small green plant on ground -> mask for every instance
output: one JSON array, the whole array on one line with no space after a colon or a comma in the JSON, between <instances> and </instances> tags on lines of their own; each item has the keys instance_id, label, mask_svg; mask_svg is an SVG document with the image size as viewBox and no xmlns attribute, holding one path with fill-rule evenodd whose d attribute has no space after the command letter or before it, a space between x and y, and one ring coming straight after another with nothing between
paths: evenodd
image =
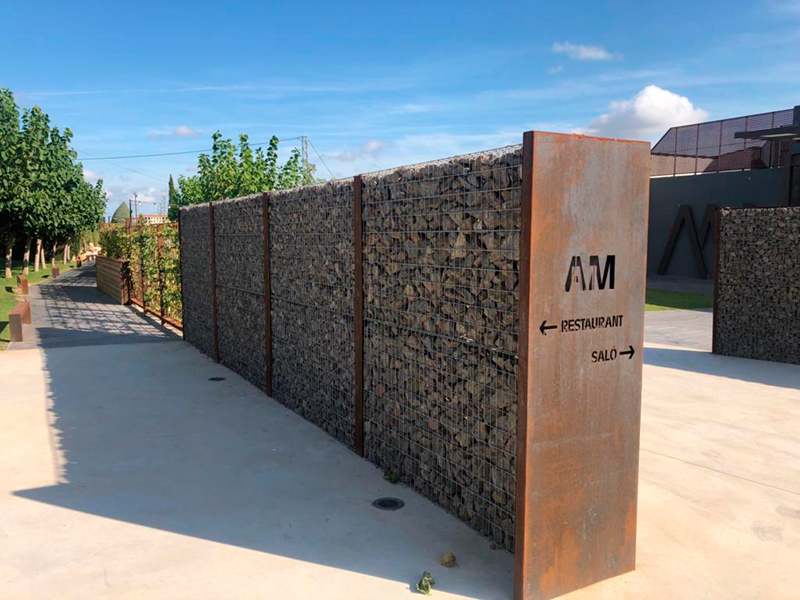
<instances>
[{"instance_id":1,"label":"small green plant on ground","mask_svg":"<svg viewBox=\"0 0 800 600\"><path fill-rule=\"evenodd\" d=\"M17 301L14 291L17 286L17 282L16 278L22 271L22 263L12 265L12 278L0 278L0 351L5 350L10 340L10 333L8 325L8 312L13 309ZM35 272L31 269L28 276L29 284L34 285L43 281L48 281L51 273L49 261L45 269ZM62 274L75 267L75 262L64 263L56 261Z\"/></svg>"},{"instance_id":2,"label":"small green plant on ground","mask_svg":"<svg viewBox=\"0 0 800 600\"><path fill-rule=\"evenodd\" d=\"M392 469L388 468L384 472L383 476L385 480L393 484L399 483L400 478L399 474Z\"/></svg>"},{"instance_id":3,"label":"small green plant on ground","mask_svg":"<svg viewBox=\"0 0 800 600\"><path fill-rule=\"evenodd\" d=\"M701 294L677 292L654 289L646 289L646 296L645 311L657 311L677 309L694 310L712 308L713 304L713 297Z\"/></svg>"},{"instance_id":4,"label":"small green plant on ground","mask_svg":"<svg viewBox=\"0 0 800 600\"><path fill-rule=\"evenodd\" d=\"M425 571L416 585L416 590L420 593L426 595L430 595L435 582L430 572Z\"/></svg>"}]
</instances>

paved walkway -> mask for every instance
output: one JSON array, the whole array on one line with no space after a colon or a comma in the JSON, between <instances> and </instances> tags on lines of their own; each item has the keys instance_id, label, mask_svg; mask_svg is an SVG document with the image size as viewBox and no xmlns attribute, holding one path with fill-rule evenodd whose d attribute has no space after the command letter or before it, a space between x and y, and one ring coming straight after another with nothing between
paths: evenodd
<instances>
[{"instance_id":1,"label":"paved walkway","mask_svg":"<svg viewBox=\"0 0 800 600\"><path fill-rule=\"evenodd\" d=\"M9 344L11 350L111 344L157 342L176 339L175 335L154 321L138 312L114 302L96 289L95 265L88 265L68 272L55 279L29 287L32 313L32 324L23 327L23 341Z\"/></svg>"},{"instance_id":2,"label":"paved walkway","mask_svg":"<svg viewBox=\"0 0 800 600\"><path fill-rule=\"evenodd\" d=\"M85 271L41 290L52 328L62 333L41 336L42 347L0 354L4 383L0 404L0 597L4 599L169 598L389 599L410 597L411 586L423 570L431 570L437 582L435 598L511 598L513 557L409 489L384 482L380 472L308 423L268 398L248 383L135 313L106 303L88 289ZM641 440L637 570L571 594L572 599L783 599L798 598L800 571L800 367L717 356L673 341L693 342L685 316L677 312L648 314ZM103 314L79 334L63 333L71 317L62 311L82 297L88 314ZM399 512L380 512L370 502L385 494L400 497L407 503ZM457 555L460 566L450 570L438 566L437 556L448 549ZM704 327L709 313L697 313L693 327Z\"/></svg>"},{"instance_id":3,"label":"paved walkway","mask_svg":"<svg viewBox=\"0 0 800 600\"><path fill-rule=\"evenodd\" d=\"M645 343L662 344L677 346L710 352L712 347L712 336L713 314L710 310L666 310L645 312Z\"/></svg>"}]
</instances>

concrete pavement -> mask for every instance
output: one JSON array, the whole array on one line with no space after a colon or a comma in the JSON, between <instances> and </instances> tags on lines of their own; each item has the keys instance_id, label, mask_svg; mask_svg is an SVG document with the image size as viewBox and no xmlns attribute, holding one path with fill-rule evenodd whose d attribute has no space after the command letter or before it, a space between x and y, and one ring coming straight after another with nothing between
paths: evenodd
<instances>
[{"instance_id":1,"label":"concrete pavement","mask_svg":"<svg viewBox=\"0 0 800 600\"><path fill-rule=\"evenodd\" d=\"M4 353L0 360L11 384L0 402L0 595L3 599L98 598L302 598L363 599L407 597L423 570L433 571L441 598L508 598L511 592L512 555L491 548L489 541L411 490L385 482L380 471L316 428L181 341L150 344L61 347ZM370 506L380 496L397 496L407 503L399 512L384 512ZM450 570L437 565L440 553L454 551L460 566ZM226 377L221 383L207 380L211 376Z\"/></svg>"},{"instance_id":2,"label":"concrete pavement","mask_svg":"<svg viewBox=\"0 0 800 600\"><path fill-rule=\"evenodd\" d=\"M710 352L712 347L712 336L713 314L711 310L668 310L645 312L645 338L647 343L677 346Z\"/></svg>"}]
</instances>

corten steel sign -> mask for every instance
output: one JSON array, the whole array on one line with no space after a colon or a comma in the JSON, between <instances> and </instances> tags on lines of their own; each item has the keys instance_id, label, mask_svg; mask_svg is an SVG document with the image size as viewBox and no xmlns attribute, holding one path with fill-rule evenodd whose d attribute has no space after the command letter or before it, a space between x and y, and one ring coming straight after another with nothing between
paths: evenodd
<instances>
[{"instance_id":1,"label":"corten steel sign","mask_svg":"<svg viewBox=\"0 0 800 600\"><path fill-rule=\"evenodd\" d=\"M550 598L634 568L647 224L650 155L647 143L528 131L524 136L522 207L518 436L517 457L515 597L519 599Z\"/></svg>"}]
</instances>

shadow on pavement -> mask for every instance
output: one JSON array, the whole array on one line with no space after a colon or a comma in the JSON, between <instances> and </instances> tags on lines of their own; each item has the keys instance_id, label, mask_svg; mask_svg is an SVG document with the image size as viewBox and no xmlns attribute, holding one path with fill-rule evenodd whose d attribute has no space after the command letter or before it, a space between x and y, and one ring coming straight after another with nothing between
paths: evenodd
<instances>
[{"instance_id":1,"label":"shadow on pavement","mask_svg":"<svg viewBox=\"0 0 800 600\"><path fill-rule=\"evenodd\" d=\"M58 278L32 287L30 297L33 321L32 325L25 328L23 332L25 342L12 344L13 349L61 347L71 346L153 342L178 339L176 335L156 321L129 307L121 305L97 290L94 264L65 273Z\"/></svg>"},{"instance_id":2,"label":"shadow on pavement","mask_svg":"<svg viewBox=\"0 0 800 600\"><path fill-rule=\"evenodd\" d=\"M704 374L793 389L800 389L800 366L718 355L698 350L678 348L645 347L644 352L644 364Z\"/></svg>"},{"instance_id":3,"label":"shadow on pavement","mask_svg":"<svg viewBox=\"0 0 800 600\"><path fill-rule=\"evenodd\" d=\"M482 598L511 597L513 558L503 550L489 551L490 542L407 488L386 483L379 471L325 434L269 398L230 371L203 356L184 342L143 345L121 344L100 348L92 346L44 349L55 452L63 457L60 484L14 492L19 497L161 530L408 583L416 582L423 570L433 571L438 590ZM385 513L370 505L377 496L398 496L406 502L405 509ZM447 550L455 552L461 566L449 572L438 565L438 556ZM209 382L211 376L224 376L225 381ZM93 362L91 369L79 368L84 362Z\"/></svg>"}]
</instances>

